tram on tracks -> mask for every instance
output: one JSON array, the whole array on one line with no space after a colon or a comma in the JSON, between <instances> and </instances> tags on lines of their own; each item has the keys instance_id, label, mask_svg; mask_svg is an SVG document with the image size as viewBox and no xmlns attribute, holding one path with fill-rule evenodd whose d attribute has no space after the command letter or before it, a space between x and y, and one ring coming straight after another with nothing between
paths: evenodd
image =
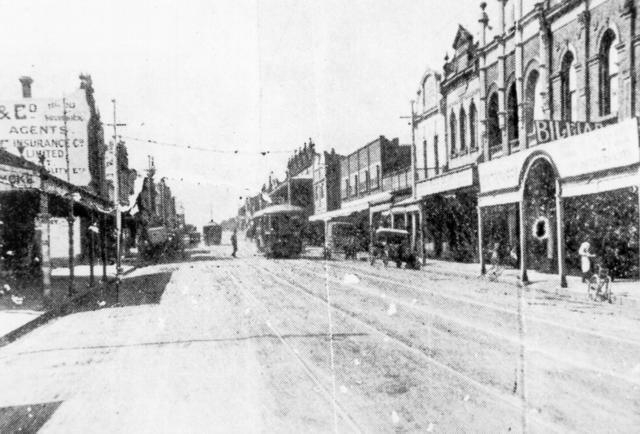
<instances>
[{"instance_id":1,"label":"tram on tracks","mask_svg":"<svg viewBox=\"0 0 640 434\"><path fill-rule=\"evenodd\" d=\"M222 234L222 226L212 221L203 227L204 242L206 246L219 245L221 244Z\"/></svg>"},{"instance_id":2,"label":"tram on tracks","mask_svg":"<svg viewBox=\"0 0 640 434\"><path fill-rule=\"evenodd\" d=\"M304 208L288 204L280 204L267 207L257 212L253 217L253 225L255 229L254 237L259 251L263 253L266 257L281 258L288 258L295 257L301 254L303 249L303 234L307 224L307 216Z\"/></svg>"}]
</instances>

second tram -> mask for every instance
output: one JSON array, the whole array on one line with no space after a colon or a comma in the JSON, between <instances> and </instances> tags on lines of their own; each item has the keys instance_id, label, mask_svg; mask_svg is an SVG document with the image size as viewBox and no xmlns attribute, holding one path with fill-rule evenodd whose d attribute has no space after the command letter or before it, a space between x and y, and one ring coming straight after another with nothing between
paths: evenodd
<instances>
[{"instance_id":1,"label":"second tram","mask_svg":"<svg viewBox=\"0 0 640 434\"><path fill-rule=\"evenodd\" d=\"M268 257L275 257L288 258L297 256L301 254L303 249L302 235L306 225L307 219L304 208L287 204L280 204L271 206L261 210L256 213L253 218L253 223L255 230L255 238L258 249Z\"/></svg>"}]
</instances>

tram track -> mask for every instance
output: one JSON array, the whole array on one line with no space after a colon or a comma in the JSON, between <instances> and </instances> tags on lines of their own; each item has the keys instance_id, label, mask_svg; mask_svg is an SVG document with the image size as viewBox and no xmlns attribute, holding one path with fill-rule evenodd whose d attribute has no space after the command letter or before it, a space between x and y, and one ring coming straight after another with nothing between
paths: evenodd
<instances>
[{"instance_id":1,"label":"tram track","mask_svg":"<svg viewBox=\"0 0 640 434\"><path fill-rule=\"evenodd\" d=\"M284 336L274 325L268 307L261 301L249 290L244 288L241 282L232 274L228 274L229 278L235 283L237 288L261 310L267 319L263 319L262 323L272 332L287 351L291 357L301 368L309 379L313 382L320 392L320 395L327 401L349 426L352 432L361 433L365 432L335 397L335 393L327 389L323 384L321 379L315 374L310 366L310 362L306 361L287 341ZM334 432L338 434L337 423L337 419L334 423Z\"/></svg>"},{"instance_id":2,"label":"tram track","mask_svg":"<svg viewBox=\"0 0 640 434\"><path fill-rule=\"evenodd\" d=\"M385 342L391 342L403 349L410 352L443 372L472 387L485 396L488 396L508 406L526 418L530 418L538 426L548 432L566 432L566 427L560 428L553 422L540 417L533 412L537 409L531 407L519 399L496 388L483 383L473 378L461 371L457 370L433 357L417 346L409 339L393 331L382 328L374 321L368 320L347 309L332 303L329 307L334 311L339 313L347 319L379 336ZM253 264L256 269L269 275L275 280L314 301L327 307L327 299L307 289L297 281L292 282L291 280L278 275L267 268Z\"/></svg>"},{"instance_id":3,"label":"tram track","mask_svg":"<svg viewBox=\"0 0 640 434\"><path fill-rule=\"evenodd\" d=\"M330 282L334 284L352 288L362 293L386 302L392 302L408 310L423 314L435 316L449 323L453 323L470 331L475 332L479 332L493 338L498 339L514 346L514 349L522 343L516 335L510 335L492 328L445 313L442 309L427 308L426 306L412 303L397 297L384 294L384 298L382 297L383 293L360 285L345 283L336 278L329 277ZM628 374L616 372L612 370L607 370L585 362L579 362L570 358L560 357L556 354L537 345L533 345L525 342L524 346L526 351L539 354L550 360L572 368L583 370L597 375L615 379L622 382L640 386L640 380L635 378L631 378ZM316 274L317 279L325 279L328 277ZM450 336L443 332L438 332L442 335L450 338Z\"/></svg>"},{"instance_id":4,"label":"tram track","mask_svg":"<svg viewBox=\"0 0 640 434\"><path fill-rule=\"evenodd\" d=\"M623 410L615 401L622 396L629 396L630 391L637 389L640 384L636 374L628 373L637 377L632 378L624 373L597 367L588 363L588 355L580 353L574 353L566 357L561 356L563 349L557 348L555 354L538 346L525 345L526 354L539 354L545 361L538 364L527 363L535 374L530 372L529 377L544 378L548 382L549 390L554 390L563 395L574 395L573 402L580 401L593 407L606 410L608 414L618 417L629 417L629 410ZM368 297L386 305L395 304L397 308L421 314L422 318L437 317L464 327L472 333L460 332L451 333L451 324L442 324L432 323L429 332L441 336L443 341L453 339L466 347L478 347L483 348L487 345L500 353L505 351L491 341L479 342L472 334L478 332L485 333L496 339L504 340L512 346L511 353L515 352L521 343L516 336L508 336L503 333L496 332L476 323L470 323L428 308L389 295L354 284L347 284L336 278L324 276L317 274L318 282L328 279L336 290L340 287L349 287ZM291 276L296 281L304 281L307 287L315 286L308 274ZM462 355L457 355L448 354L450 360L443 362L459 370L458 363ZM565 378L558 384L551 379L560 372L570 375L569 379ZM472 369L470 375L480 377L487 381L486 373ZM358 297L338 290L345 297L355 297L354 302L358 303ZM576 381L583 390L583 393L578 393L574 388ZM551 402L538 401L542 407ZM296 266L285 267L290 271L297 268ZM582 357L582 363L571 357ZM636 413L640 405L636 401L635 405ZM443 353L436 351L436 355L441 357ZM537 381L538 394L541 389ZM411 331L404 333L411 337ZM346 300L347 305L351 306L350 301ZM552 410L560 407L550 406ZM554 367L548 373L548 367Z\"/></svg>"},{"instance_id":5,"label":"tram track","mask_svg":"<svg viewBox=\"0 0 640 434\"><path fill-rule=\"evenodd\" d=\"M416 285L396 278L392 278L381 276L375 273L375 268L371 267L366 269L342 263L337 263L336 267L345 270L360 273L361 278L383 282L394 285L399 285L432 297L436 297L453 302L463 303L474 307L512 316L517 316L517 311L515 306L511 309L497 304L480 301L464 296L445 294L441 292L430 291L425 287L419 287ZM561 329L586 335L596 338L612 341L622 344L640 347L640 340L622 337L565 324L537 316L529 313L526 318L527 322L532 322L552 327L556 329ZM315 265L316 261L306 261L305 263Z\"/></svg>"}]
</instances>

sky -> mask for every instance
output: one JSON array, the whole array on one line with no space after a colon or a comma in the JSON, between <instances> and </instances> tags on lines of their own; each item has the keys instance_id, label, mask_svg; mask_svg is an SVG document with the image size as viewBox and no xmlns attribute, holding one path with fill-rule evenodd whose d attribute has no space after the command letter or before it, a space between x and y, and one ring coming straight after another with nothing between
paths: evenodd
<instances>
[{"instance_id":1,"label":"sky","mask_svg":"<svg viewBox=\"0 0 640 434\"><path fill-rule=\"evenodd\" d=\"M421 76L428 67L441 70L445 53L450 52L459 22L478 35L479 2L471 0L444 1L428 0L86 0L27 0L1 3L4 40L0 47L3 61L0 76L1 100L20 98L19 76L28 75L34 79L33 98L61 96L79 87L78 74L87 72L92 76L97 104L104 122L112 122L112 99L116 99L118 122L127 124L118 131L127 141L131 167L144 172L149 154L154 157L158 178L166 177L178 201L184 205L187 222L200 226L212 218L218 221L235 215L243 197L257 193L271 173L282 180L287 158L311 137L319 150L332 149L345 155L381 135L410 144L410 129L404 116L410 115L410 100L415 97ZM493 18L498 1L489 1L488 11ZM146 140L178 145L163 146Z\"/></svg>"}]
</instances>

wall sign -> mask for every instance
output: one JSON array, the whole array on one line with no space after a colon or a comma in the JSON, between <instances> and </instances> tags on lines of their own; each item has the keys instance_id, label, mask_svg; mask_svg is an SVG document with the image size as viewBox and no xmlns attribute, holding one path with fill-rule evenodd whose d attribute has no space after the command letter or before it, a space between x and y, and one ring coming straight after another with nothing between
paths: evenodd
<instances>
[{"instance_id":1,"label":"wall sign","mask_svg":"<svg viewBox=\"0 0 640 434\"><path fill-rule=\"evenodd\" d=\"M66 108L63 108L63 98L51 99L25 99L14 101L0 102L0 146L13 154L22 156L33 163L39 164L39 153L45 154L45 167L53 175L67 181L67 155L68 161L69 181L76 185L87 185L91 182L88 164L88 124L90 113L84 90L79 90L64 98ZM66 110L66 121L64 114ZM67 140L65 145L65 135Z\"/></svg>"},{"instance_id":2,"label":"wall sign","mask_svg":"<svg viewBox=\"0 0 640 434\"><path fill-rule=\"evenodd\" d=\"M604 127L606 125L601 122L582 122L550 120L534 120L535 125L536 139L538 144L545 143L590 132Z\"/></svg>"},{"instance_id":3,"label":"wall sign","mask_svg":"<svg viewBox=\"0 0 640 434\"><path fill-rule=\"evenodd\" d=\"M15 189L38 188L40 183L40 178L38 174L30 170L11 166L2 164L0 167L0 183L7 185Z\"/></svg>"}]
</instances>

